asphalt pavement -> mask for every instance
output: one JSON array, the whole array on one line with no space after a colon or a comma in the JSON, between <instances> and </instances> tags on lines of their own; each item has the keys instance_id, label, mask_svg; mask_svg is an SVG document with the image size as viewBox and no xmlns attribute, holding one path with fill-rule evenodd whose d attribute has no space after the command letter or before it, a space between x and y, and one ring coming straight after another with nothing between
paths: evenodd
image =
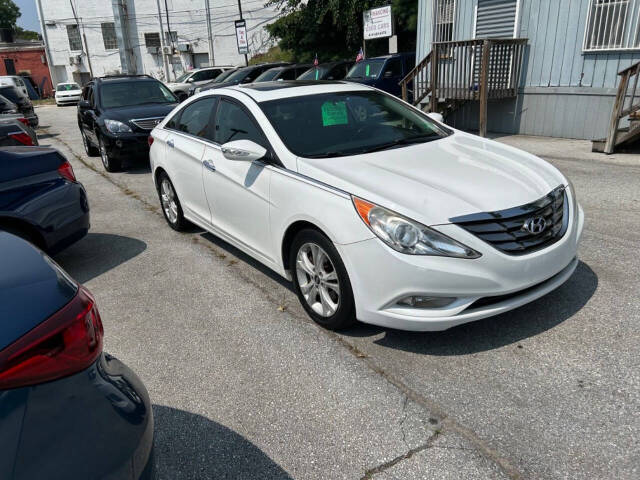
<instances>
[{"instance_id":1,"label":"asphalt pavement","mask_svg":"<svg viewBox=\"0 0 640 480\"><path fill-rule=\"evenodd\" d=\"M58 148L68 157L89 194L93 224L89 235L54 259L95 294L105 326L105 348L137 371L150 392L156 417L156 459L160 478L335 479L638 478L640 474L640 265L638 250L640 243L640 156L590 154L588 142L515 136L497 139L543 156L571 177L587 217L578 269L565 285L538 301L506 314L437 333L410 333L359 324L340 335L319 329L304 313L288 283L216 237L196 229L182 235L169 229L162 217L147 161L139 158L125 172L106 174L99 159L85 156L73 107L42 106L36 109L41 121L40 142Z\"/></svg>"}]
</instances>

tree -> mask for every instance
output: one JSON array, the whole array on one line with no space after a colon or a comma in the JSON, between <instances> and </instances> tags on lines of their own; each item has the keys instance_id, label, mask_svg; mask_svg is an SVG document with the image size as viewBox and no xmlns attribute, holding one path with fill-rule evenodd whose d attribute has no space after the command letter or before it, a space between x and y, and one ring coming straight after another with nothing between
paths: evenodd
<instances>
[{"instance_id":1,"label":"tree","mask_svg":"<svg viewBox=\"0 0 640 480\"><path fill-rule=\"evenodd\" d=\"M14 29L15 33L15 37L18 39L27 40L41 40L41 37L39 33L34 31L28 30L26 30L18 26L17 25Z\"/></svg>"},{"instance_id":2,"label":"tree","mask_svg":"<svg viewBox=\"0 0 640 480\"><path fill-rule=\"evenodd\" d=\"M8 29L12 29L16 26L16 21L21 15L19 7L11 0L0 0L0 28Z\"/></svg>"},{"instance_id":3,"label":"tree","mask_svg":"<svg viewBox=\"0 0 640 480\"><path fill-rule=\"evenodd\" d=\"M278 5L286 15L266 27L272 36L280 39L279 45L283 51L290 51L295 59L301 62L312 61L317 52L321 62L344 58L354 58L362 43L363 36L362 13L366 10L391 3L396 22L396 32L398 36L400 49L415 49L415 35L417 19L417 0L307 0L270 0L269 5ZM388 46L387 39L367 41L367 56L387 53Z\"/></svg>"}]
</instances>

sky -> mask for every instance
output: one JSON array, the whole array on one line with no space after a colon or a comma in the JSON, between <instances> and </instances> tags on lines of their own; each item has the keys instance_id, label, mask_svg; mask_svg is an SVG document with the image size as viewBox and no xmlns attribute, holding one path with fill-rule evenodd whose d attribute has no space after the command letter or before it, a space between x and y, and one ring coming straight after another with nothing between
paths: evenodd
<instances>
[{"instance_id":1,"label":"sky","mask_svg":"<svg viewBox=\"0 0 640 480\"><path fill-rule=\"evenodd\" d=\"M16 5L20 8L21 14L17 21L17 25L27 30L32 30L40 33L40 26L38 18L36 9L35 0L13 0Z\"/></svg>"}]
</instances>

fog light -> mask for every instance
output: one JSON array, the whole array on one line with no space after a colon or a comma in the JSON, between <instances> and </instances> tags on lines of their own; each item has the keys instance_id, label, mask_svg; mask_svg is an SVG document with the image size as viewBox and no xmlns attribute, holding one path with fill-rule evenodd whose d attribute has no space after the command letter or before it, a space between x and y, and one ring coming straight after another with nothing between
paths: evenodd
<instances>
[{"instance_id":1,"label":"fog light","mask_svg":"<svg viewBox=\"0 0 640 480\"><path fill-rule=\"evenodd\" d=\"M123 142L120 140L116 140L116 142L115 142L117 147L120 148L123 146Z\"/></svg>"},{"instance_id":2,"label":"fog light","mask_svg":"<svg viewBox=\"0 0 640 480\"><path fill-rule=\"evenodd\" d=\"M458 298L452 297L441 297L419 296L410 296L402 299L397 302L399 306L415 308L443 308L453 303Z\"/></svg>"}]
</instances>

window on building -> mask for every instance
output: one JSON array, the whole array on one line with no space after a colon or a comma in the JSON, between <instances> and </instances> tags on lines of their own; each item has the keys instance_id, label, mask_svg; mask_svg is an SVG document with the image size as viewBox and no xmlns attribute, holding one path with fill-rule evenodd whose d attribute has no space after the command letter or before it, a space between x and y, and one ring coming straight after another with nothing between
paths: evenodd
<instances>
[{"instance_id":1,"label":"window on building","mask_svg":"<svg viewBox=\"0 0 640 480\"><path fill-rule=\"evenodd\" d=\"M82 51L82 45L79 28L77 24L66 25L67 30L69 45L71 51Z\"/></svg>"},{"instance_id":2,"label":"window on building","mask_svg":"<svg viewBox=\"0 0 640 480\"><path fill-rule=\"evenodd\" d=\"M435 42L445 42L453 40L455 12L455 0L436 0L435 5L435 22L433 40Z\"/></svg>"},{"instance_id":3,"label":"window on building","mask_svg":"<svg viewBox=\"0 0 640 480\"><path fill-rule=\"evenodd\" d=\"M584 51L619 50L640 48L640 0L591 0L587 21L583 47Z\"/></svg>"},{"instance_id":4,"label":"window on building","mask_svg":"<svg viewBox=\"0 0 640 480\"><path fill-rule=\"evenodd\" d=\"M114 50L118 49L118 45L115 27L115 23L101 23L101 28L102 32L103 42L105 50Z\"/></svg>"},{"instance_id":5,"label":"window on building","mask_svg":"<svg viewBox=\"0 0 640 480\"><path fill-rule=\"evenodd\" d=\"M147 47L160 47L161 45L160 38L160 34L156 32L152 32L154 33L144 33L145 45Z\"/></svg>"}]
</instances>

